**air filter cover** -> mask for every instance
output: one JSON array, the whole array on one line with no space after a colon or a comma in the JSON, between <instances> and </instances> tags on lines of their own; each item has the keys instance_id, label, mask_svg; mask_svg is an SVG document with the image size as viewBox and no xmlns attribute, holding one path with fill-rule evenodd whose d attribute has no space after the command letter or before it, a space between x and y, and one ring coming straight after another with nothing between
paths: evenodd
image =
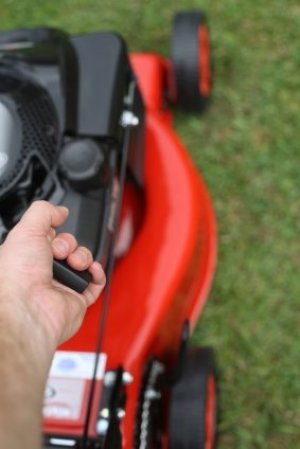
<instances>
[{"instance_id":1,"label":"air filter cover","mask_svg":"<svg viewBox=\"0 0 300 449\"><path fill-rule=\"evenodd\" d=\"M0 66L0 199L12 191L29 167L35 157L42 163L45 169L45 176L53 167L57 159L59 147L59 124L56 110L48 93L42 86L16 72Z\"/></svg>"}]
</instances>

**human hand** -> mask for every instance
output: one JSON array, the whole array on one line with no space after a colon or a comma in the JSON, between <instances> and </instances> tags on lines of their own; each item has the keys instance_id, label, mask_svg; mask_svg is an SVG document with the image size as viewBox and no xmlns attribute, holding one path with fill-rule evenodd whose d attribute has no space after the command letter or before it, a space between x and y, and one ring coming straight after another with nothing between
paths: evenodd
<instances>
[{"instance_id":1,"label":"human hand","mask_svg":"<svg viewBox=\"0 0 300 449\"><path fill-rule=\"evenodd\" d=\"M93 261L91 252L83 247L79 247L74 236L66 233L56 234L55 229L63 224L68 216L68 212L66 208L54 206L44 201L37 201L32 204L20 221L10 232L0 248L0 311L5 310L10 318L13 327L15 325L24 332L29 332L32 339L40 338L42 334L49 344L54 348L69 338L79 329L88 306L94 303L105 285L105 275L99 263ZM66 259L71 268L79 271L88 269L92 275L92 281L84 292L80 294L54 280L52 271L53 257L57 259Z\"/></svg>"}]
</instances>

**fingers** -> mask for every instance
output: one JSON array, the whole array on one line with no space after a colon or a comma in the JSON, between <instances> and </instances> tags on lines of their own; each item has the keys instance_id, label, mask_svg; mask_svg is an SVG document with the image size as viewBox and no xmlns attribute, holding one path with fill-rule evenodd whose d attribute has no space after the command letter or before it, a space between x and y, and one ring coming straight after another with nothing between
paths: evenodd
<instances>
[{"instance_id":1,"label":"fingers","mask_svg":"<svg viewBox=\"0 0 300 449\"><path fill-rule=\"evenodd\" d=\"M93 257L91 252L87 248L82 246L78 246L77 240L72 234L66 233L59 233L52 241L52 246L54 258L60 260L67 259L69 265L72 268L79 271L87 269L91 265L93 261Z\"/></svg>"},{"instance_id":2,"label":"fingers","mask_svg":"<svg viewBox=\"0 0 300 449\"><path fill-rule=\"evenodd\" d=\"M59 260L67 259L68 256L77 249L78 245L76 238L71 234L69 233L59 233L52 241L52 246L54 258L58 259Z\"/></svg>"},{"instance_id":3,"label":"fingers","mask_svg":"<svg viewBox=\"0 0 300 449\"><path fill-rule=\"evenodd\" d=\"M106 277L101 265L97 262L93 261L92 253L84 247L78 247L73 253L69 255L67 259L70 267L78 271L87 270L92 274L92 280L86 289L83 293L83 295L87 303L87 306L89 306L95 302L99 296L105 285L106 281Z\"/></svg>"},{"instance_id":4,"label":"fingers","mask_svg":"<svg viewBox=\"0 0 300 449\"><path fill-rule=\"evenodd\" d=\"M50 228L50 229L47 235L47 240L48 238L49 243L53 243L52 242L56 236L56 232L54 228Z\"/></svg>"},{"instance_id":5,"label":"fingers","mask_svg":"<svg viewBox=\"0 0 300 449\"><path fill-rule=\"evenodd\" d=\"M84 298L88 305L92 304L97 299L104 287L106 280L104 272L100 264L93 261L93 257L90 251L86 248L78 245L76 238L72 234L66 233L61 233L57 235L54 228L61 226L67 218L69 212L67 208L60 206L55 206L45 201L35 201L25 213L17 226L21 226L29 233L36 236L41 235L45 236L52 246L53 255L57 260L62 260L66 259L71 268L81 271L88 269L92 275L92 281L87 288L81 298Z\"/></svg>"},{"instance_id":6,"label":"fingers","mask_svg":"<svg viewBox=\"0 0 300 449\"><path fill-rule=\"evenodd\" d=\"M92 275L92 281L84 293L84 297L88 305L91 305L97 299L104 287L106 280L104 272L101 266L98 262L94 262L92 254L86 247L78 246L77 241L73 235L68 233L59 233L52 241L53 254L56 259L61 260L66 259L70 268L80 271L86 270L88 269Z\"/></svg>"},{"instance_id":7,"label":"fingers","mask_svg":"<svg viewBox=\"0 0 300 449\"><path fill-rule=\"evenodd\" d=\"M73 269L81 271L82 270L88 269L93 262L93 257L91 253L87 248L80 246L79 246L69 255L67 259L68 263Z\"/></svg>"},{"instance_id":8,"label":"fingers","mask_svg":"<svg viewBox=\"0 0 300 449\"><path fill-rule=\"evenodd\" d=\"M104 287L106 282L106 277L103 269L100 263L95 261L91 264L89 270L93 277L93 283L100 286Z\"/></svg>"},{"instance_id":9,"label":"fingers","mask_svg":"<svg viewBox=\"0 0 300 449\"><path fill-rule=\"evenodd\" d=\"M92 275L92 281L84 292L83 294L87 302L88 306L89 306L95 302L99 296L105 286L106 282L106 277L103 269L100 263L96 262L94 262L90 265L89 270Z\"/></svg>"},{"instance_id":10,"label":"fingers","mask_svg":"<svg viewBox=\"0 0 300 449\"><path fill-rule=\"evenodd\" d=\"M45 201L35 201L27 210L24 214L22 218L17 226L21 226L25 229L31 234L48 236L49 232L52 227L55 228L62 225L67 218L69 213L68 209L62 206L55 206Z\"/></svg>"}]
</instances>

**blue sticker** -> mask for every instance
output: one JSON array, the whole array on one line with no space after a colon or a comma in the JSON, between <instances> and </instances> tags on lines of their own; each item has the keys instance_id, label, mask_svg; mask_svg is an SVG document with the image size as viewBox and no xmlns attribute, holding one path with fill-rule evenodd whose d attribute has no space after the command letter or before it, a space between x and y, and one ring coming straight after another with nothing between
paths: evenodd
<instances>
[{"instance_id":1,"label":"blue sticker","mask_svg":"<svg viewBox=\"0 0 300 449\"><path fill-rule=\"evenodd\" d=\"M58 368L62 371L64 372L68 372L73 370L76 368L77 364L74 360L69 358L64 358L66 359L61 359L58 364Z\"/></svg>"}]
</instances>

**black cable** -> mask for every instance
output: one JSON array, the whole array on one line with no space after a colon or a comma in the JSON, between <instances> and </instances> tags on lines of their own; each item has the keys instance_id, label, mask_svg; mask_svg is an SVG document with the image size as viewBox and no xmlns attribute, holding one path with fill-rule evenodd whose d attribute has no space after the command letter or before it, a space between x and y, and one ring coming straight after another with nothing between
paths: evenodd
<instances>
[{"instance_id":1,"label":"black cable","mask_svg":"<svg viewBox=\"0 0 300 449\"><path fill-rule=\"evenodd\" d=\"M129 149L130 127L126 127L125 130L122 159L120 170L119 186L120 186L119 196L117 202L116 212L113 232L109 254L107 263L106 276L107 281L104 293L102 312L96 349L96 357L89 399L83 441L83 447L85 447L88 440L88 430L91 413L93 397L96 383L96 377L101 349L103 342L106 322L110 297L112 275L115 261L113 251L116 240L123 193L126 175L126 169ZM130 88L135 89L135 83L133 82Z\"/></svg>"}]
</instances>

